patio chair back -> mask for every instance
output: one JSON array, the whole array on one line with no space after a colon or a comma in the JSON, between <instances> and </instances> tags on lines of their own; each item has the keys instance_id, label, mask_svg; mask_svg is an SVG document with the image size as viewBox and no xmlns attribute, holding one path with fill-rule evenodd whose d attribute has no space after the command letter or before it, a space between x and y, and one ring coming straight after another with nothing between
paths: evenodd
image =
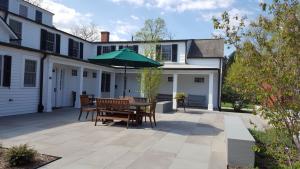
<instances>
[{"instance_id":1,"label":"patio chair back","mask_svg":"<svg viewBox=\"0 0 300 169\"><path fill-rule=\"evenodd\" d=\"M135 102L146 103L147 102L147 98L139 97L134 97Z\"/></svg>"},{"instance_id":2,"label":"patio chair back","mask_svg":"<svg viewBox=\"0 0 300 169\"><path fill-rule=\"evenodd\" d=\"M120 96L120 99L123 100L128 100L130 104L131 103L134 103L135 101L134 97L130 96L126 96L124 97Z\"/></svg>"},{"instance_id":3,"label":"patio chair back","mask_svg":"<svg viewBox=\"0 0 300 169\"><path fill-rule=\"evenodd\" d=\"M81 95L80 98L81 107L89 106L90 104L90 100L88 96L86 95Z\"/></svg>"}]
</instances>

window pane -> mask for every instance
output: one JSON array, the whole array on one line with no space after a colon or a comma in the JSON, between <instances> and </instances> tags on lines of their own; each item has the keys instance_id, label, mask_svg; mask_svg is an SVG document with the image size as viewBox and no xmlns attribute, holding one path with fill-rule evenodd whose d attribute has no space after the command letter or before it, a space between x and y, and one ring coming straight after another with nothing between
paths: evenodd
<instances>
[{"instance_id":1,"label":"window pane","mask_svg":"<svg viewBox=\"0 0 300 169\"><path fill-rule=\"evenodd\" d=\"M108 53L111 52L111 46L103 46L103 52L102 50L103 55L104 53Z\"/></svg>"},{"instance_id":2,"label":"window pane","mask_svg":"<svg viewBox=\"0 0 300 169\"><path fill-rule=\"evenodd\" d=\"M42 23L42 12L38 11L36 11L36 20L38 23Z\"/></svg>"},{"instance_id":3,"label":"window pane","mask_svg":"<svg viewBox=\"0 0 300 169\"><path fill-rule=\"evenodd\" d=\"M8 0L0 0L0 9L7 10L8 10Z\"/></svg>"},{"instance_id":4,"label":"window pane","mask_svg":"<svg viewBox=\"0 0 300 169\"><path fill-rule=\"evenodd\" d=\"M35 87L36 85L36 72L37 62L32 60L25 60L25 64L24 81L24 86L27 87Z\"/></svg>"},{"instance_id":5,"label":"window pane","mask_svg":"<svg viewBox=\"0 0 300 169\"><path fill-rule=\"evenodd\" d=\"M12 29L17 36L22 39L22 23L15 20L10 19L9 22L9 24ZM15 44L19 44L20 46L21 42L22 41L11 41L11 43Z\"/></svg>"},{"instance_id":6,"label":"window pane","mask_svg":"<svg viewBox=\"0 0 300 169\"><path fill-rule=\"evenodd\" d=\"M79 42L73 41L73 55L74 57L78 57L79 55Z\"/></svg>"},{"instance_id":7,"label":"window pane","mask_svg":"<svg viewBox=\"0 0 300 169\"><path fill-rule=\"evenodd\" d=\"M22 5L20 5L19 8L19 14L24 17L27 17L28 15L28 8L26 6Z\"/></svg>"},{"instance_id":8,"label":"window pane","mask_svg":"<svg viewBox=\"0 0 300 169\"><path fill-rule=\"evenodd\" d=\"M172 46L170 45L162 45L162 51L161 56L162 54L162 60L165 61L171 61L172 55Z\"/></svg>"},{"instance_id":9,"label":"window pane","mask_svg":"<svg viewBox=\"0 0 300 169\"><path fill-rule=\"evenodd\" d=\"M55 35L53 33L47 32L47 50L53 52L54 52L55 37Z\"/></svg>"}]
</instances>

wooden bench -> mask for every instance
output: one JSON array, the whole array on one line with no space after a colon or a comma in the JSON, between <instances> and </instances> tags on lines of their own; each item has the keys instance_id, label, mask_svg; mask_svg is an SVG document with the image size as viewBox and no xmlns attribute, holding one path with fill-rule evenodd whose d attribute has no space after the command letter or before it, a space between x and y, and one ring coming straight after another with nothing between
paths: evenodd
<instances>
[{"instance_id":1,"label":"wooden bench","mask_svg":"<svg viewBox=\"0 0 300 169\"><path fill-rule=\"evenodd\" d=\"M156 98L157 102L168 101L172 101L173 99L172 100L173 96L170 94L158 94Z\"/></svg>"},{"instance_id":2,"label":"wooden bench","mask_svg":"<svg viewBox=\"0 0 300 169\"><path fill-rule=\"evenodd\" d=\"M241 119L241 118L234 116L225 116L224 120L225 124L226 145L227 155L227 165L230 167L246 167L253 168L254 166L255 154L252 149L255 144L255 140L248 130L245 126Z\"/></svg>"},{"instance_id":3,"label":"wooden bench","mask_svg":"<svg viewBox=\"0 0 300 169\"><path fill-rule=\"evenodd\" d=\"M187 102L188 106L195 107L205 107L206 98L205 96L197 95L191 95L189 94L187 98Z\"/></svg>"},{"instance_id":4,"label":"wooden bench","mask_svg":"<svg viewBox=\"0 0 300 169\"><path fill-rule=\"evenodd\" d=\"M96 127L98 121L101 120L101 121L108 120L115 120L126 121L127 123L127 128L128 128L130 120L133 120L133 112L130 108L129 100L123 99L96 99L96 106L97 114L95 124Z\"/></svg>"}]
</instances>

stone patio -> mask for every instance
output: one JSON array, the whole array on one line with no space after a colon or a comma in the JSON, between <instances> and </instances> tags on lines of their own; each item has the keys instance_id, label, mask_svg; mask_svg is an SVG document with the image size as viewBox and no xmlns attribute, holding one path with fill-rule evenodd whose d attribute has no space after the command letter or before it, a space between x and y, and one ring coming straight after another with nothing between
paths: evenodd
<instances>
[{"instance_id":1,"label":"stone patio","mask_svg":"<svg viewBox=\"0 0 300 169\"><path fill-rule=\"evenodd\" d=\"M186 113L181 112L166 114L157 114L157 127L151 129L149 122L139 127L131 127L128 129L122 125L117 125L107 126L100 123L97 127L89 120L77 121L78 113L78 109L60 109L50 113L36 114L31 114L7 117L0 118L0 142L5 147L27 143L41 153L62 157L63 158L42 168L47 169L54 169L58 168L69 169L103 169L166 169L226 169L225 144L225 135L223 129L224 112L212 112L204 110L188 109Z\"/></svg>"}]
</instances>

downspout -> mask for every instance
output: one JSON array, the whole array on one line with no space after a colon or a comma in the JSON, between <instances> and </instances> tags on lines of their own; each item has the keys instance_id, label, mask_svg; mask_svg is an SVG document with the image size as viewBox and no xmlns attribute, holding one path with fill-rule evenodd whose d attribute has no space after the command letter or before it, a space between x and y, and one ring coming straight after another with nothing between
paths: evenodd
<instances>
[{"instance_id":1,"label":"downspout","mask_svg":"<svg viewBox=\"0 0 300 169\"><path fill-rule=\"evenodd\" d=\"M39 97L38 112L41 113L44 111L43 98L43 87L44 81L43 83L44 73L44 61L47 57L48 55L45 53L43 53L43 57L41 58L40 73L40 79L39 83L40 81L39 86L40 86L39 89Z\"/></svg>"},{"instance_id":2,"label":"downspout","mask_svg":"<svg viewBox=\"0 0 300 169\"><path fill-rule=\"evenodd\" d=\"M221 77L223 73L223 65L222 67L223 63L223 58L220 58L219 68L218 73L219 77L218 78L218 98L219 96L218 101L218 107L220 112L221 110L221 89L223 84L223 80L221 83L222 77Z\"/></svg>"}]
</instances>

